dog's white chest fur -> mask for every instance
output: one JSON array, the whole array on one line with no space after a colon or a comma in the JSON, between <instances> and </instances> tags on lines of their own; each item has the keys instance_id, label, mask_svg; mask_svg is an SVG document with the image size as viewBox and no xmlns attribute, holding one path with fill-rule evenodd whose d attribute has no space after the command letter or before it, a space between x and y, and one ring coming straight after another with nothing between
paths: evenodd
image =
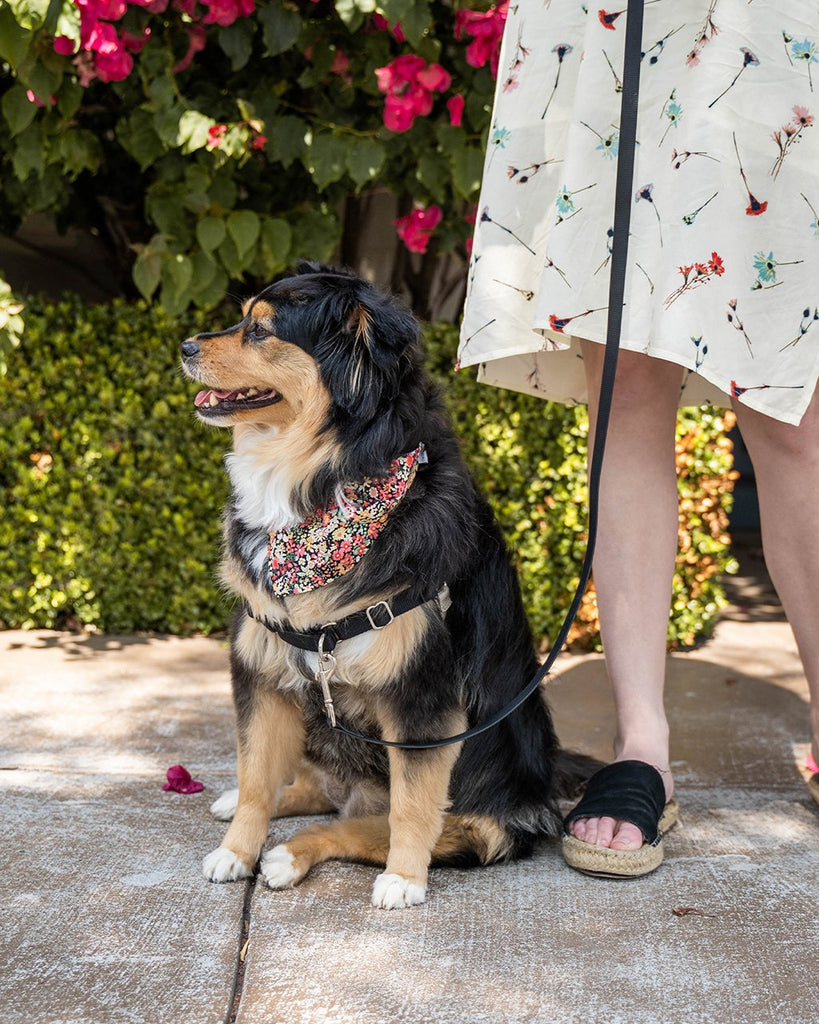
<instances>
[{"instance_id":1,"label":"dog's white chest fur","mask_svg":"<svg viewBox=\"0 0 819 1024\"><path fill-rule=\"evenodd\" d=\"M264 431L260 430L254 444L247 438L226 457L226 465L236 501L235 506L236 515L243 524L252 529L260 529L268 532L295 524L299 519L292 506L293 482L292 472L287 465L271 457L271 445L265 441L273 442L278 431L275 427Z\"/></svg>"}]
</instances>

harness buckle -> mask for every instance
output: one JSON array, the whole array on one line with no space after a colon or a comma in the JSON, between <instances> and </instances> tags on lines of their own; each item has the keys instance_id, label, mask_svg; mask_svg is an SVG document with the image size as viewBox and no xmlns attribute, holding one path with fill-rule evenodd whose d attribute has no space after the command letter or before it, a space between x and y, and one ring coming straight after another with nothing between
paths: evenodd
<instances>
[{"instance_id":1,"label":"harness buckle","mask_svg":"<svg viewBox=\"0 0 819 1024\"><path fill-rule=\"evenodd\" d=\"M439 609L442 619L445 617L452 604L452 601L448 584L444 583L444 584L434 599Z\"/></svg>"},{"instance_id":2,"label":"harness buckle","mask_svg":"<svg viewBox=\"0 0 819 1024\"><path fill-rule=\"evenodd\" d=\"M366 608L365 613L372 629L377 631L382 629L394 622L395 616L387 600L382 600ZM374 614L376 610L382 608L385 610L388 616L388 620L380 624L374 620Z\"/></svg>"}]
</instances>

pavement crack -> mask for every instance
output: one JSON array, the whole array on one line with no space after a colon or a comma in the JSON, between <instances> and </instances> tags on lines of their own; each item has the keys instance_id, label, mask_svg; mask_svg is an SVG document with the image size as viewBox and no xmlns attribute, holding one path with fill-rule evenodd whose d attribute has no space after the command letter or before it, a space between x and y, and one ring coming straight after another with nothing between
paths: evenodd
<instances>
[{"instance_id":1,"label":"pavement crack","mask_svg":"<svg viewBox=\"0 0 819 1024\"><path fill-rule=\"evenodd\" d=\"M256 875L252 875L246 882L242 910L242 915L233 983L227 1013L224 1024L235 1024L242 998L245 975L247 951L249 947L252 899L256 884Z\"/></svg>"}]
</instances>

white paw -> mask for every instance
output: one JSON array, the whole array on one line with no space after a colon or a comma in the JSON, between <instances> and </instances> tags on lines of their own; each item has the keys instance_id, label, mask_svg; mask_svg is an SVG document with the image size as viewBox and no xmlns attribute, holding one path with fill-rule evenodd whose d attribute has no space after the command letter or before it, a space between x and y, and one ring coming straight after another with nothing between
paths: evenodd
<instances>
[{"instance_id":1,"label":"white paw","mask_svg":"<svg viewBox=\"0 0 819 1024\"><path fill-rule=\"evenodd\" d=\"M295 866L294 858L285 845L281 844L263 854L260 867L260 873L269 887L273 889L280 889L292 886L299 880L299 874Z\"/></svg>"},{"instance_id":2,"label":"white paw","mask_svg":"<svg viewBox=\"0 0 819 1024\"><path fill-rule=\"evenodd\" d=\"M202 865L203 873L206 879L216 882L225 882L232 881L249 876L252 872L252 868L245 865L232 851L225 847L219 847L204 858Z\"/></svg>"},{"instance_id":3,"label":"white paw","mask_svg":"<svg viewBox=\"0 0 819 1024\"><path fill-rule=\"evenodd\" d=\"M425 887L412 883L398 874L388 873L381 873L375 880L371 901L373 906L384 909L398 909L420 904L425 902L426 891Z\"/></svg>"},{"instance_id":4,"label":"white paw","mask_svg":"<svg viewBox=\"0 0 819 1024\"><path fill-rule=\"evenodd\" d=\"M210 809L211 813L216 820L227 821L232 819L235 813L238 802L239 790L236 788L224 792L211 804Z\"/></svg>"}]
</instances>

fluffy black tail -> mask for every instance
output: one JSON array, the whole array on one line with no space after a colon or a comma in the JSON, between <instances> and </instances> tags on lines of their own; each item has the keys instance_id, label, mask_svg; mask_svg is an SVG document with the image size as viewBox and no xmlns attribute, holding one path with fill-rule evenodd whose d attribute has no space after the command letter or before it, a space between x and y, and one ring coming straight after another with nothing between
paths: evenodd
<instances>
[{"instance_id":1,"label":"fluffy black tail","mask_svg":"<svg viewBox=\"0 0 819 1024\"><path fill-rule=\"evenodd\" d=\"M585 784L592 775L603 766L603 762L590 756L574 751L561 750L558 753L554 766L553 775L554 796L558 799L571 799L577 797Z\"/></svg>"}]
</instances>

